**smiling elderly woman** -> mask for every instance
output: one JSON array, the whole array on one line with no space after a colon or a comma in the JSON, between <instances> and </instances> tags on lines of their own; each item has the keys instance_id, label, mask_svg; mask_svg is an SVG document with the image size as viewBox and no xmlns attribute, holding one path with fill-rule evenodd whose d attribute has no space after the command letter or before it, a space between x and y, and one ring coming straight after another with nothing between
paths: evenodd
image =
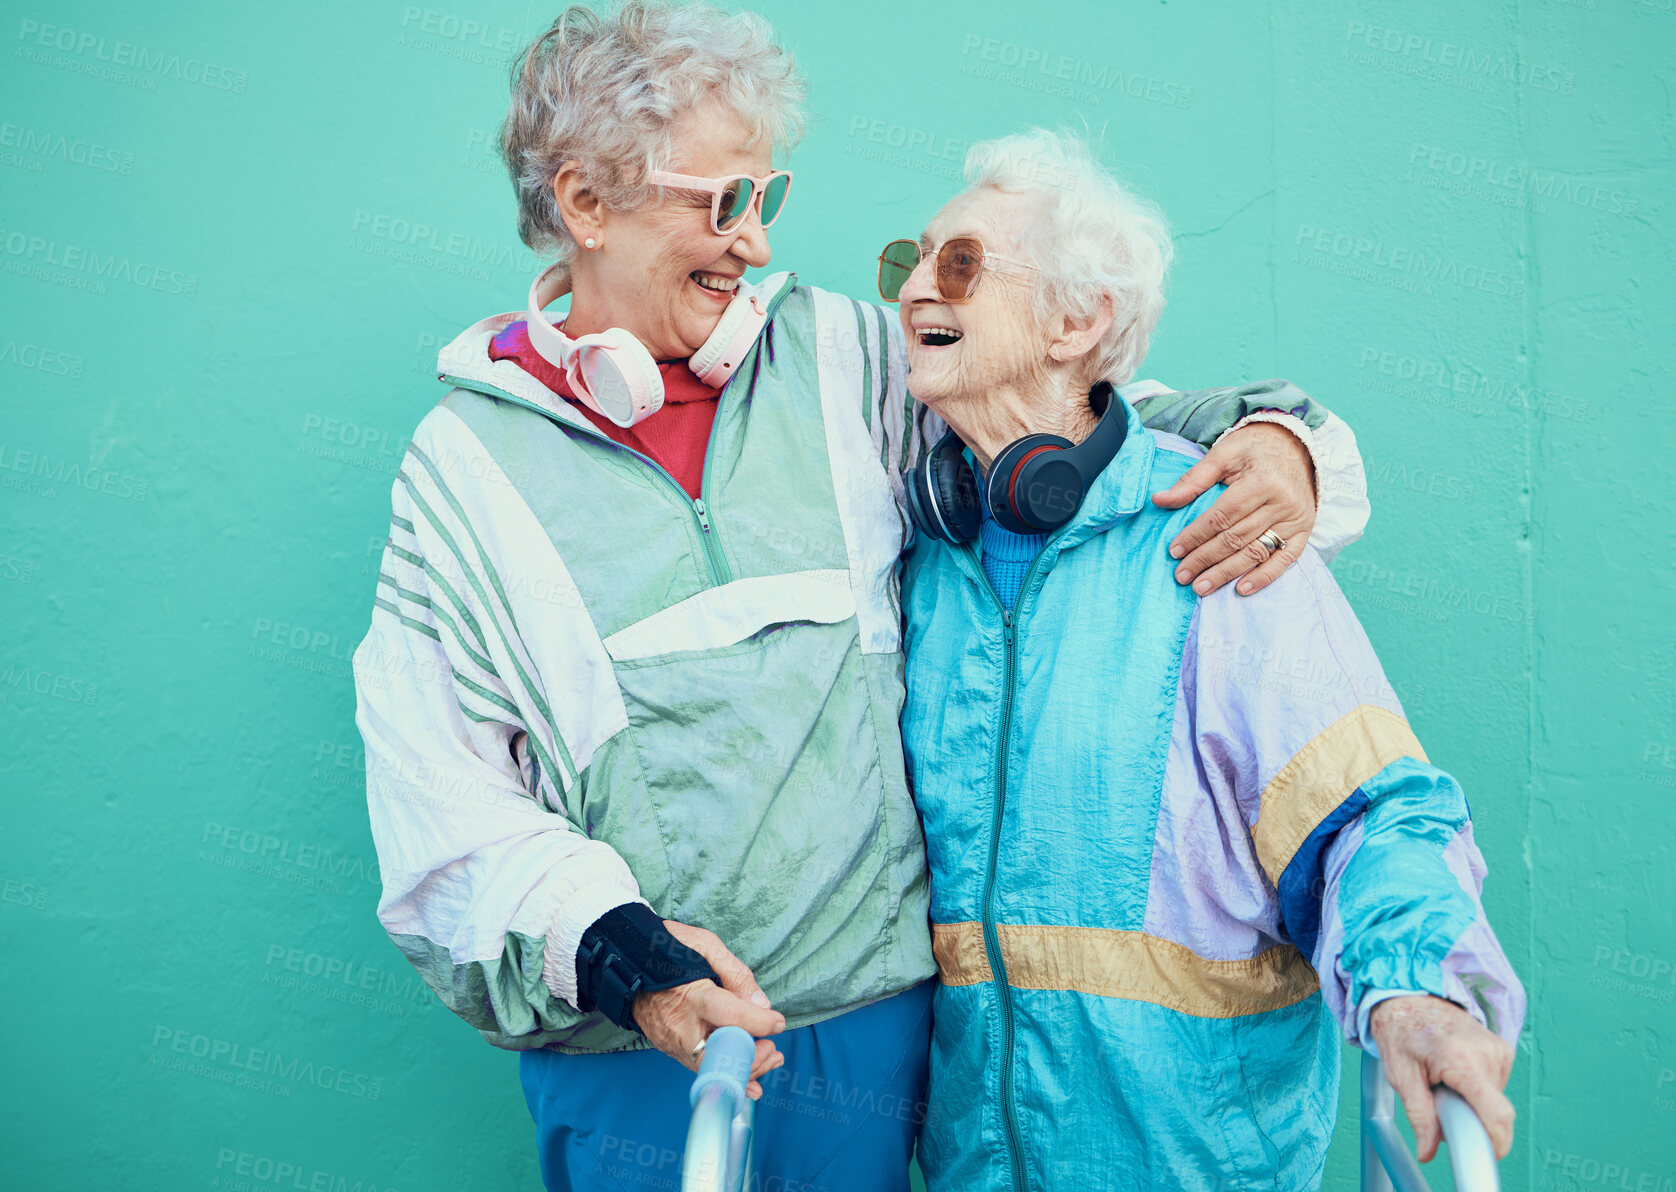
<instances>
[{"instance_id":1,"label":"smiling elderly woman","mask_svg":"<svg viewBox=\"0 0 1676 1192\"><path fill-rule=\"evenodd\" d=\"M1143 495L1187 472L1199 452L1181 439L1143 429L1131 403L1153 386L1128 386L1160 310L1168 241L1160 217L1104 173L1077 140L1040 132L974 146L966 162L970 188L941 210L918 243L896 242L881 259L881 291L900 300L915 395L953 428L910 480L919 534L902 578L909 651L903 733L932 869L931 911L939 970L929 1111L920 1155L931 1190L1316 1188L1334 1123L1340 1066L1338 1037L1380 1051L1428 1159L1437 1141L1430 1084L1450 1083L1480 1111L1501 1155L1511 1145L1512 1109L1502 1094L1524 1012L1523 993L1484 917L1478 894L1484 870L1458 784L1427 762L1364 634L1315 548L1258 596L1194 595L1174 583L1163 549L1192 512L1153 508Z\"/></svg>"},{"instance_id":2,"label":"smiling elderly woman","mask_svg":"<svg viewBox=\"0 0 1676 1192\"><path fill-rule=\"evenodd\" d=\"M903 664L897 565L907 535L900 472L920 451L900 334L886 311L773 274L752 286L743 274L769 263L768 226L784 211L792 181L772 160L796 135L801 87L792 63L756 17L632 3L610 17L573 7L519 57L502 138L524 240L557 260L534 282L526 309L481 320L442 350L438 372L451 389L417 427L399 474L371 629L354 659L372 827L384 882L379 919L441 999L496 1046L516 1050L549 1188L607 1188L672 1179L686 1124L688 1073L715 1027L736 1023L757 1037L757 1171L765 1186L904 1189L928 1061L932 964L923 837L905 781L899 724ZM1317 521L1307 454L1285 428L1257 425L1226 435L1194 492L1227 477L1223 522L1251 522L1248 538L1199 530L1183 566L1210 587L1269 554L1252 543L1267 529L1300 545ZM1261 404L1281 405L1294 432L1332 424L1298 391L1274 384L1158 398L1153 421L1209 441ZM1356 502L1336 504L1332 451L1322 456L1322 535L1347 541L1361 524ZM557 326L543 309L568 290L571 306ZM1253 583L1291 562L1283 551Z\"/></svg>"}]
</instances>

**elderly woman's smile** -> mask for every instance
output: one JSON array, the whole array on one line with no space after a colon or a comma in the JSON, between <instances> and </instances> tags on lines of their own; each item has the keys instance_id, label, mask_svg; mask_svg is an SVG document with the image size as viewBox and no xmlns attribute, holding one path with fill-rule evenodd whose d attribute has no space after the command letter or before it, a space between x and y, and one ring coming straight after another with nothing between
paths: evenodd
<instances>
[{"instance_id":1,"label":"elderly woman's smile","mask_svg":"<svg viewBox=\"0 0 1676 1192\"><path fill-rule=\"evenodd\" d=\"M921 258L899 293L899 312L906 340L912 392L955 428L984 462L994 454L992 448L1025 433L1019 414L1034 412L1034 430L1050 430L1078 440L1094 425L1086 406L1066 401L1066 393L1085 392L1093 379L1073 356L1066 358L1066 334L1094 329L1068 327L1063 317L1041 319L1034 298L1038 270L1030 263L1015 229L1026 226L1031 214L1029 197L983 184L953 200L930 222L919 241ZM959 284L975 271L975 279Z\"/></svg>"},{"instance_id":2,"label":"elderly woman's smile","mask_svg":"<svg viewBox=\"0 0 1676 1192\"><path fill-rule=\"evenodd\" d=\"M576 254L572 267L576 297L567 320L566 332L574 337L618 326L632 332L660 361L690 357L714 331L747 267L765 267L771 258L767 232L754 212L726 235L717 235L710 223L711 194L701 191L667 187L667 200L624 211L603 209L577 177L560 171L554 189L580 240L593 235L596 248ZM761 176L772 170L770 142L757 137L738 115L712 103L696 109L674 122L671 159L658 165L671 172L709 179L741 174Z\"/></svg>"},{"instance_id":3,"label":"elderly woman's smile","mask_svg":"<svg viewBox=\"0 0 1676 1192\"><path fill-rule=\"evenodd\" d=\"M962 338L962 333L954 328L916 326L918 342L922 347L935 348L951 346Z\"/></svg>"}]
</instances>

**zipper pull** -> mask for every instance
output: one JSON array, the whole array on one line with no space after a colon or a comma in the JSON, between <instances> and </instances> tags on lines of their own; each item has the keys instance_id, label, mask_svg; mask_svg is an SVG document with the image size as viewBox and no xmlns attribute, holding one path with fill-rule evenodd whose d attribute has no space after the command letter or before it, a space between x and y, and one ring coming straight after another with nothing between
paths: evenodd
<instances>
[{"instance_id":1,"label":"zipper pull","mask_svg":"<svg viewBox=\"0 0 1676 1192\"><path fill-rule=\"evenodd\" d=\"M1012 610L1008 609L1003 609L1003 623L1010 640L1011 631L1013 627Z\"/></svg>"},{"instance_id":2,"label":"zipper pull","mask_svg":"<svg viewBox=\"0 0 1676 1192\"><path fill-rule=\"evenodd\" d=\"M702 530L706 533L711 532L711 525L708 518L706 505L701 498L694 498L693 502Z\"/></svg>"}]
</instances>

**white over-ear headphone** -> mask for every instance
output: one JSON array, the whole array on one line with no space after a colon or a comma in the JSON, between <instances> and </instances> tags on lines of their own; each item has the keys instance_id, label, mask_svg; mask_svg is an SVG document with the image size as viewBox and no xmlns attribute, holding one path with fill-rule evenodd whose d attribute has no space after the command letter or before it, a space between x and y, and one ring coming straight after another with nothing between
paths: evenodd
<instances>
[{"instance_id":1,"label":"white over-ear headphone","mask_svg":"<svg viewBox=\"0 0 1676 1192\"><path fill-rule=\"evenodd\" d=\"M543 308L571 290L559 262L545 269L530 286L527 313L529 341L541 356L563 372L574 394L587 406L619 426L631 427L659 410L665 398L662 377L649 351L626 329L615 327L573 339L551 323ZM707 385L718 389L726 383L761 333L767 317L760 298L743 280L717 326L702 347L689 359L689 368Z\"/></svg>"}]
</instances>

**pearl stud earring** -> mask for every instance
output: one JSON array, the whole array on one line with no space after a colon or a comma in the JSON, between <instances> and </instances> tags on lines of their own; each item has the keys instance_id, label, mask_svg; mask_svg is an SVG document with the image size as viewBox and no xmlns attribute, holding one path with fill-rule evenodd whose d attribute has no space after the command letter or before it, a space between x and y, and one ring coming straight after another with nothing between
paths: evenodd
<instances>
[{"instance_id":1,"label":"pearl stud earring","mask_svg":"<svg viewBox=\"0 0 1676 1192\"><path fill-rule=\"evenodd\" d=\"M592 237L587 237L584 242L584 247L590 250L596 248L596 240Z\"/></svg>"}]
</instances>

